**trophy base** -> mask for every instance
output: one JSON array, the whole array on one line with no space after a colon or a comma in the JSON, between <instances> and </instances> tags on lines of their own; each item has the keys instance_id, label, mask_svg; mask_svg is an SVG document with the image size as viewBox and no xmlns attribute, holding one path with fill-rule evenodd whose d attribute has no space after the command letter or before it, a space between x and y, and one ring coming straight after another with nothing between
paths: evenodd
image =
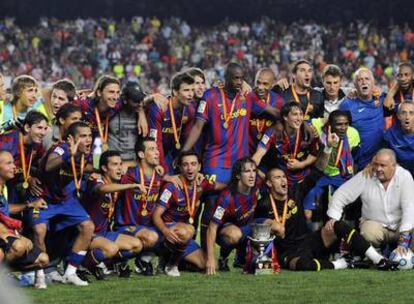
<instances>
[{"instance_id":1,"label":"trophy base","mask_svg":"<svg viewBox=\"0 0 414 304\"><path fill-rule=\"evenodd\" d=\"M257 275L271 275L275 274L274 270L272 268L268 269L260 269L256 268L254 274Z\"/></svg>"}]
</instances>

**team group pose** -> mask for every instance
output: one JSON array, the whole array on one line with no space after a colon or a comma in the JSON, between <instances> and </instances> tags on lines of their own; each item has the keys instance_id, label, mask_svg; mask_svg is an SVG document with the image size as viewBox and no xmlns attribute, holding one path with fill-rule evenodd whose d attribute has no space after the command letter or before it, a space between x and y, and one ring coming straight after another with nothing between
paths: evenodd
<instances>
[{"instance_id":1,"label":"team group pose","mask_svg":"<svg viewBox=\"0 0 414 304\"><path fill-rule=\"evenodd\" d=\"M102 75L91 90L80 90L68 79L58 80L50 90L41 90L36 79L27 75L16 76L11 85L11 99L2 101L2 120L0 140L0 263L33 279L34 288L47 289L47 282L88 286L92 274L100 281L111 273L128 278L134 272L140 275L162 275L179 277L183 271L196 271L210 275L230 270L229 257L234 248L233 267L244 267L253 224L267 223L274 238L271 253L277 252L278 262L283 269L302 271L364 267L375 267L381 270L397 270L397 264L389 259L389 253L394 250L402 254L410 250L414 219L414 66L406 61L399 65L394 85L384 93L375 84L373 72L364 66L354 72L354 87L343 87L341 67L331 64L326 66L321 75L316 75L312 62L301 59L292 64L289 78L280 77L268 66L257 71L254 83L248 83L243 67L235 62L228 63L221 83L208 87L203 70L188 67L172 76L170 91L165 94L146 94L138 83L130 82L123 85L115 76ZM321 76L323 87L312 87L313 79Z\"/></svg>"}]
</instances>

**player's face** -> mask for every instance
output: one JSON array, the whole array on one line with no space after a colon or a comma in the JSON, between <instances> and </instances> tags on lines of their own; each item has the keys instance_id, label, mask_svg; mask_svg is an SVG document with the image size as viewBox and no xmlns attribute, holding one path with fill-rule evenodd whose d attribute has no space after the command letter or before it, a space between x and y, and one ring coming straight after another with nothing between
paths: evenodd
<instances>
[{"instance_id":1,"label":"player's face","mask_svg":"<svg viewBox=\"0 0 414 304\"><path fill-rule=\"evenodd\" d=\"M51 101L52 111L54 115L55 115L60 108L65 104L69 102L69 100L65 91L60 89L53 89L52 92L51 97Z\"/></svg>"},{"instance_id":2,"label":"player's face","mask_svg":"<svg viewBox=\"0 0 414 304\"><path fill-rule=\"evenodd\" d=\"M48 126L47 121L43 120L38 123L33 124L30 128L27 124L25 127L25 129L29 138L31 142L37 144L41 144L44 138L48 131Z\"/></svg>"},{"instance_id":3,"label":"player's face","mask_svg":"<svg viewBox=\"0 0 414 304\"><path fill-rule=\"evenodd\" d=\"M284 118L288 127L295 129L299 129L302 123L303 123L303 119L304 119L302 110L298 107L293 107L287 116L285 117Z\"/></svg>"},{"instance_id":4,"label":"player's face","mask_svg":"<svg viewBox=\"0 0 414 304\"><path fill-rule=\"evenodd\" d=\"M406 102L406 103L401 104L400 107L399 111L397 115L401 125L402 130L407 133L412 133L414 130L414 104Z\"/></svg>"},{"instance_id":5,"label":"player's face","mask_svg":"<svg viewBox=\"0 0 414 304\"><path fill-rule=\"evenodd\" d=\"M337 98L338 96L341 84L341 77L337 76L327 75L323 80L323 85L326 92L329 97L333 98Z\"/></svg>"},{"instance_id":6,"label":"player's face","mask_svg":"<svg viewBox=\"0 0 414 304\"><path fill-rule=\"evenodd\" d=\"M183 176L189 181L192 181L196 179L198 173L200 172L201 166L196 156L192 155L188 155L183 157L180 167L180 171Z\"/></svg>"},{"instance_id":7,"label":"player's face","mask_svg":"<svg viewBox=\"0 0 414 304\"><path fill-rule=\"evenodd\" d=\"M107 166L104 166L104 170L105 174L110 180L114 181L118 181L121 179L122 175L122 160L120 156L113 156L108 159L108 161Z\"/></svg>"},{"instance_id":8,"label":"player's face","mask_svg":"<svg viewBox=\"0 0 414 304\"><path fill-rule=\"evenodd\" d=\"M81 120L82 117L82 113L80 112L72 112L74 113L70 113L68 117L64 119L62 118L60 118L60 123L64 131L66 131L72 123L76 122Z\"/></svg>"},{"instance_id":9,"label":"player's face","mask_svg":"<svg viewBox=\"0 0 414 304\"><path fill-rule=\"evenodd\" d=\"M106 85L100 94L98 91L98 95L101 99L104 104L111 108L114 108L120 97L120 88L118 84L114 83L109 83L111 84Z\"/></svg>"},{"instance_id":10,"label":"player's face","mask_svg":"<svg viewBox=\"0 0 414 304\"><path fill-rule=\"evenodd\" d=\"M310 65L306 63L302 63L297 66L297 69L295 75L294 73L295 84L300 87L305 88L310 88L313 75L313 69Z\"/></svg>"},{"instance_id":11,"label":"player's face","mask_svg":"<svg viewBox=\"0 0 414 304\"><path fill-rule=\"evenodd\" d=\"M391 179L394 175L396 166L396 164L392 162L392 160L390 156L386 154L379 154L374 157L374 169L377 177L381 182L385 182L391 180Z\"/></svg>"},{"instance_id":12,"label":"player's face","mask_svg":"<svg viewBox=\"0 0 414 304\"><path fill-rule=\"evenodd\" d=\"M195 97L200 98L202 97L206 89L205 81L199 76L195 76L194 79L195 83L194 84L194 91Z\"/></svg>"},{"instance_id":13,"label":"player's face","mask_svg":"<svg viewBox=\"0 0 414 304\"><path fill-rule=\"evenodd\" d=\"M4 152L0 154L0 178L6 181L11 179L14 178L15 174L16 167L14 163L13 156L8 152Z\"/></svg>"},{"instance_id":14,"label":"player's face","mask_svg":"<svg viewBox=\"0 0 414 304\"><path fill-rule=\"evenodd\" d=\"M267 183L267 185L275 194L283 196L288 194L288 183L287 178L285 174L282 170L276 169L275 169L270 172L270 176L266 183Z\"/></svg>"},{"instance_id":15,"label":"player's face","mask_svg":"<svg viewBox=\"0 0 414 304\"><path fill-rule=\"evenodd\" d=\"M256 82L255 90L258 96L262 99L266 100L267 97L269 92L273 86L275 81L274 77L271 73L267 72L263 72L259 74L257 79Z\"/></svg>"},{"instance_id":16,"label":"player's face","mask_svg":"<svg viewBox=\"0 0 414 304\"><path fill-rule=\"evenodd\" d=\"M144 156L146 162L150 165L154 166L158 166L160 163L159 157L160 155L157 144L153 141L148 141L144 142L145 147L145 151Z\"/></svg>"},{"instance_id":17,"label":"player's face","mask_svg":"<svg viewBox=\"0 0 414 304\"><path fill-rule=\"evenodd\" d=\"M332 132L336 133L339 138L344 138L344 136L345 136L349 126L349 121L347 117L345 116L339 116L337 117L336 117L332 127Z\"/></svg>"},{"instance_id":18,"label":"player's face","mask_svg":"<svg viewBox=\"0 0 414 304\"><path fill-rule=\"evenodd\" d=\"M174 90L174 94L182 105L188 105L193 101L194 97L194 84L190 84L182 83L178 91Z\"/></svg>"},{"instance_id":19,"label":"player's face","mask_svg":"<svg viewBox=\"0 0 414 304\"><path fill-rule=\"evenodd\" d=\"M79 152L86 154L88 154L91 152L92 144L92 133L90 128L88 127L81 127L77 129L77 133L75 137L75 142L79 140L80 140L79 149L78 147Z\"/></svg>"},{"instance_id":20,"label":"player's face","mask_svg":"<svg viewBox=\"0 0 414 304\"><path fill-rule=\"evenodd\" d=\"M239 91L242 89L242 85L244 78L244 74L242 70L243 69L236 68L229 76L229 83L231 88L235 91Z\"/></svg>"},{"instance_id":21,"label":"player's face","mask_svg":"<svg viewBox=\"0 0 414 304\"><path fill-rule=\"evenodd\" d=\"M413 83L414 79L414 75L413 71L410 67L404 66L403 66L398 70L397 79L398 83L401 89L405 90L409 88Z\"/></svg>"},{"instance_id":22,"label":"player's face","mask_svg":"<svg viewBox=\"0 0 414 304\"><path fill-rule=\"evenodd\" d=\"M23 104L24 106L29 107L33 106L37 99L38 87L36 86L31 86L29 87L25 87L22 91L19 99Z\"/></svg>"},{"instance_id":23,"label":"player's face","mask_svg":"<svg viewBox=\"0 0 414 304\"><path fill-rule=\"evenodd\" d=\"M374 81L372 75L369 71L362 70L356 77L356 89L359 96L363 98L371 96L374 85Z\"/></svg>"},{"instance_id":24,"label":"player's face","mask_svg":"<svg viewBox=\"0 0 414 304\"><path fill-rule=\"evenodd\" d=\"M241 184L250 188L255 186L257 170L257 168L255 164L250 162L247 162L242 170L240 174L240 180Z\"/></svg>"}]
</instances>

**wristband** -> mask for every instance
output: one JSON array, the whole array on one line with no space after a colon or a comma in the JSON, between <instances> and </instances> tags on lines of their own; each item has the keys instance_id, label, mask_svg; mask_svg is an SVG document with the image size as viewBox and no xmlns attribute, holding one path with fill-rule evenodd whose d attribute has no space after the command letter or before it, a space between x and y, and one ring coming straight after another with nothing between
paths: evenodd
<instances>
[{"instance_id":1,"label":"wristband","mask_svg":"<svg viewBox=\"0 0 414 304\"><path fill-rule=\"evenodd\" d=\"M329 154L331 154L332 150L332 147L328 147L326 144L324 147L324 153Z\"/></svg>"}]
</instances>

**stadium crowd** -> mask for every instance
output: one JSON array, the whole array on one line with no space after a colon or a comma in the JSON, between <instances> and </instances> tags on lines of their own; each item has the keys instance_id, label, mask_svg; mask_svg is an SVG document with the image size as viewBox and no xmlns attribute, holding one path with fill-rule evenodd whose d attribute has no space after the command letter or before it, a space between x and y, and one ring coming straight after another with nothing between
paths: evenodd
<instances>
[{"instance_id":1,"label":"stadium crowd","mask_svg":"<svg viewBox=\"0 0 414 304\"><path fill-rule=\"evenodd\" d=\"M9 18L2 27L2 74L0 78L0 262L23 274L36 288L43 289L52 281L86 287L89 274L101 281L110 271L123 278L131 275L129 260L133 259L135 272L146 275L161 273L178 278L181 271L203 271L210 275L229 270L229 255L236 250L233 266L251 272L251 244L248 240L253 224L268 224L275 239L268 247L274 269L306 270L339 269L376 266L379 270L397 270L398 263L389 258L391 252L402 254L410 252L414 215L414 67L407 59L412 57L413 35L408 28L401 30L396 26L384 32L361 23L352 24L343 33L339 28L305 24L279 27L269 19L248 26L233 24L210 30L192 28L182 21L135 18L131 24L89 20L65 22L42 20L40 28L23 32ZM221 248L216 263L215 244ZM144 92L143 86L150 88L153 93ZM153 266L156 256L158 260L157 270Z\"/></svg>"}]
</instances>

